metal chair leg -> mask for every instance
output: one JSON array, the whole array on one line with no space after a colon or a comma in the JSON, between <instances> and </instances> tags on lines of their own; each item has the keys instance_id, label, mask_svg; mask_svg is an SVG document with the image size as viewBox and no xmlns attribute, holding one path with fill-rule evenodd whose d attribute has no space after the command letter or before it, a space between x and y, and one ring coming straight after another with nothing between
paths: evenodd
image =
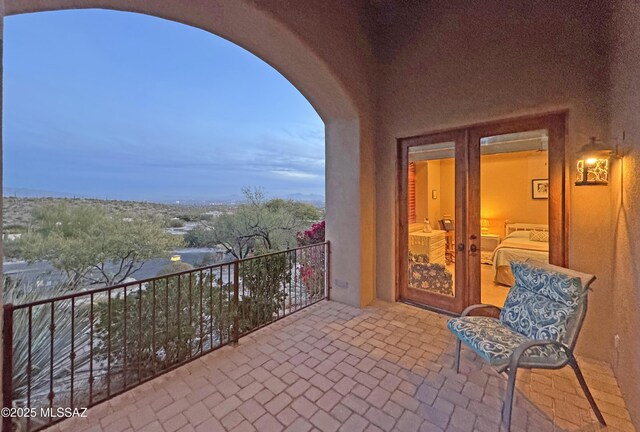
<instances>
[{"instance_id":1,"label":"metal chair leg","mask_svg":"<svg viewBox=\"0 0 640 432\"><path fill-rule=\"evenodd\" d=\"M517 367L509 369L509 375L505 397L504 404L503 402L502 417L503 422L506 426L506 430L510 431L511 418L514 398L516 377L517 371Z\"/></svg>"},{"instance_id":2,"label":"metal chair leg","mask_svg":"<svg viewBox=\"0 0 640 432\"><path fill-rule=\"evenodd\" d=\"M458 339L456 339L456 343L455 352L454 357L455 355L454 362L454 366L456 373L459 373L460 358L461 352L461 341Z\"/></svg>"},{"instance_id":3,"label":"metal chair leg","mask_svg":"<svg viewBox=\"0 0 640 432\"><path fill-rule=\"evenodd\" d=\"M589 389L582 373L578 365L577 361L574 357L570 359L569 363L572 368L585 395L599 422L604 426L606 426L606 422L593 397Z\"/></svg>"}]
</instances>

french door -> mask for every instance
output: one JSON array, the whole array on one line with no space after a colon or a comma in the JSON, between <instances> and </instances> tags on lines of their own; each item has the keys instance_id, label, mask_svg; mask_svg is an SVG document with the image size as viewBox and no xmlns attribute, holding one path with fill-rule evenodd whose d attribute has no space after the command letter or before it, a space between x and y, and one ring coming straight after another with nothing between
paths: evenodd
<instances>
[{"instance_id":1,"label":"french door","mask_svg":"<svg viewBox=\"0 0 640 432\"><path fill-rule=\"evenodd\" d=\"M564 150L565 112L488 123L398 140L398 176L397 299L453 313L459 313L468 305L482 302L501 303L508 292L508 282L498 279L498 271L509 267L492 262L492 251L506 238L513 227L547 227L549 241L544 252L542 245L536 245L535 250L518 252L524 258L546 260L557 265L566 265L567 245L566 171ZM546 191L542 198L528 195L536 184ZM508 169L516 171L509 178ZM513 165L525 168L508 168Z\"/></svg>"}]
</instances>

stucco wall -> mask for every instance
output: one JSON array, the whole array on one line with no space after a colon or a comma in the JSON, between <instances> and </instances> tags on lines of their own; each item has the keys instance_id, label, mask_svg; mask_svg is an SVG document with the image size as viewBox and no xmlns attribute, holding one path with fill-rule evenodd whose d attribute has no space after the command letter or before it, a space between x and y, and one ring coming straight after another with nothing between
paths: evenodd
<instances>
[{"instance_id":1,"label":"stucco wall","mask_svg":"<svg viewBox=\"0 0 640 432\"><path fill-rule=\"evenodd\" d=\"M611 139L619 144L623 156L613 177L615 181L612 206L615 210L615 244L613 270L614 314L612 318L614 330L620 337L620 345L613 360L613 366L630 412L637 427L640 427L640 271L637 261L640 256L640 178L637 174L640 167L640 79L638 72L640 68L640 4L635 0L616 0L612 26L611 86Z\"/></svg>"},{"instance_id":2,"label":"stucco wall","mask_svg":"<svg viewBox=\"0 0 640 432\"><path fill-rule=\"evenodd\" d=\"M378 85L380 89L378 132L376 152L377 220L377 296L388 301L394 298L395 280L395 258L396 138L489 120L564 108L569 109L568 130L568 163L573 167L575 150L587 141L590 135L605 137L608 133L606 82L606 9L603 2L555 1L551 0L510 2L508 7L500 0L435 0L430 2L424 16L410 28L400 44L387 50L385 63L380 68ZM612 326L602 324L612 316L611 273L612 245L610 187L570 188L570 267L595 274L599 278L590 297L590 309L578 347L580 353L609 361L613 344Z\"/></svg>"}]
</instances>

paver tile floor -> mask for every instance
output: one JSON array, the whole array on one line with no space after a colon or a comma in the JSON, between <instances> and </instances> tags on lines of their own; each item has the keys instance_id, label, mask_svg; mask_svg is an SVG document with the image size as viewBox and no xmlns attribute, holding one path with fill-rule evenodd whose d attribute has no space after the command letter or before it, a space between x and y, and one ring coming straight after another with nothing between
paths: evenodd
<instances>
[{"instance_id":1,"label":"paver tile floor","mask_svg":"<svg viewBox=\"0 0 640 432\"><path fill-rule=\"evenodd\" d=\"M89 410L87 418L74 418L52 426L52 431L196 431L201 432L224 431L321 431L325 432L396 431L493 431L500 431L500 414L506 379L481 361L469 350L463 349L460 375L452 371L454 340L445 325L445 316L403 304L378 302L362 310L330 301L324 301L241 339L239 345L218 350ZM605 429L597 423L569 367L556 371L522 371L519 375L512 431L635 431L611 369L608 365L579 358L582 369L609 426Z\"/></svg>"}]
</instances>

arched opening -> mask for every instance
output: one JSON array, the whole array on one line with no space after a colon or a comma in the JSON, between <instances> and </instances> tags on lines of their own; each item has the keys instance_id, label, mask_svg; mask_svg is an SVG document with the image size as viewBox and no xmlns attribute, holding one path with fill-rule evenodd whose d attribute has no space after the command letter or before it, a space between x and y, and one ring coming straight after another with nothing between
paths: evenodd
<instances>
[{"instance_id":1,"label":"arched opening","mask_svg":"<svg viewBox=\"0 0 640 432\"><path fill-rule=\"evenodd\" d=\"M325 122L327 238L333 245L331 259L329 284L337 286L331 296L333 300L358 306L370 303L375 289L373 282L373 200L372 182L373 158L361 149L363 145L372 145L372 137L369 132L370 120L362 112L364 103L351 93L348 87L328 65L305 41L272 15L253 4L232 0L188 2L185 6L168 0L144 4L135 0L103 0L71 1L23 0L3 2L4 15L81 8L109 9L150 15L197 27L222 37L248 50L268 63L288 79L310 102ZM366 217L370 221L362 223Z\"/></svg>"},{"instance_id":2,"label":"arched opening","mask_svg":"<svg viewBox=\"0 0 640 432\"><path fill-rule=\"evenodd\" d=\"M44 11L85 8L109 9L147 14L197 27L222 37L244 48L264 60L282 74L305 96L320 115L325 124L326 156L326 181L327 239L333 242L331 262L331 284L337 287L332 292L332 299L358 306L368 303L374 297L373 272L373 245L371 230L363 233L362 218L372 218L372 190L362 184L363 171L367 170L370 176L373 165L371 157L361 153L361 147L366 138L369 143L371 138L364 137L362 109L338 76L309 45L272 14L248 2L229 0L191 2L183 4L168 0L146 3L133 0L89 0L85 1L9 0L5 2L5 15ZM364 257L365 242L368 256Z\"/></svg>"},{"instance_id":3,"label":"arched opening","mask_svg":"<svg viewBox=\"0 0 640 432\"><path fill-rule=\"evenodd\" d=\"M196 267L297 247L296 235L321 219L324 196L324 124L305 98L273 68L233 43L193 27L147 15L110 10L84 9L15 15L5 18L4 71L4 201L5 303L17 304L17 291L50 298L73 291L156 277L172 255ZM91 227L76 218L89 209L97 211L91 218L106 243L126 238L137 250L114 248L96 239L73 244L87 260L74 260L44 226L49 214L72 216L78 227L61 235L65 243ZM162 245L163 231L146 232L138 238L117 234L133 221L164 225L175 243L171 250L143 253L143 245ZM240 217L231 216L240 202L243 216L250 209L269 215L259 219L264 238ZM120 216L118 230L107 230L111 225L98 222L103 212ZM113 252L114 261L88 253L99 244L100 250ZM276 204L294 205L309 211L281 211ZM151 205L155 210L153 219L146 219ZM138 256L121 265L124 256ZM236 231L245 241L233 236Z\"/></svg>"}]
</instances>

